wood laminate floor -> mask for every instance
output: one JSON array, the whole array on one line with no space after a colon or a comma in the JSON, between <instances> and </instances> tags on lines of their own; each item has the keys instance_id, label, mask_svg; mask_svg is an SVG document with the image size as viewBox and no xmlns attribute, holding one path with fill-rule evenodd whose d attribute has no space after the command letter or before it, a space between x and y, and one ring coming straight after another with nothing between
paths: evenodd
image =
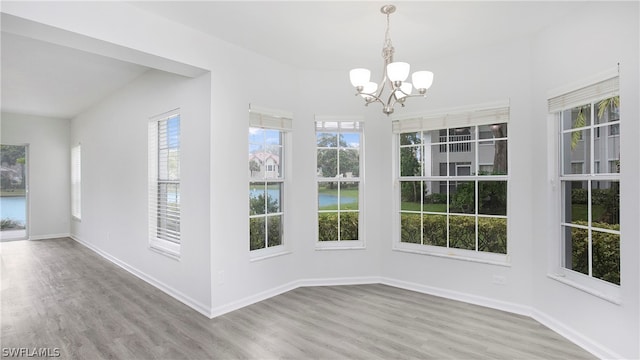
<instances>
[{"instance_id":1,"label":"wood laminate floor","mask_svg":"<svg viewBox=\"0 0 640 360\"><path fill-rule=\"evenodd\" d=\"M382 285L337 286L300 288L213 319L208 319L157 289L117 267L70 238L35 241L20 241L1 244L1 348L59 348L61 358L85 359L273 359L532 359L593 359L592 355L530 318Z\"/></svg>"}]
</instances>

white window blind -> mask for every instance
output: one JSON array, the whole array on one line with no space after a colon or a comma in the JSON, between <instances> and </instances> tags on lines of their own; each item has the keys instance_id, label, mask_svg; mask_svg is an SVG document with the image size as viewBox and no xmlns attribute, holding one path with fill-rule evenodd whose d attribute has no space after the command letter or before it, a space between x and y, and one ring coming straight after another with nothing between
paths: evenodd
<instances>
[{"instance_id":1,"label":"white window blind","mask_svg":"<svg viewBox=\"0 0 640 360\"><path fill-rule=\"evenodd\" d=\"M454 110L431 115L420 116L399 120L392 121L392 129L395 134L410 132L434 130L448 128L487 125L498 123L505 123L509 121L509 106L498 106L500 107L482 108L478 108L471 110Z\"/></svg>"},{"instance_id":2,"label":"white window blind","mask_svg":"<svg viewBox=\"0 0 640 360\"><path fill-rule=\"evenodd\" d=\"M148 172L149 178L148 184L149 192L149 238L151 247L174 256L179 256L181 239L180 224L181 215L180 208L180 149L181 145L180 132L180 116L178 109L149 119L149 136L148 140L149 146Z\"/></svg>"},{"instance_id":3,"label":"white window blind","mask_svg":"<svg viewBox=\"0 0 640 360\"><path fill-rule=\"evenodd\" d=\"M79 144L71 148L71 212L73 217L77 219L81 219L81 145Z\"/></svg>"},{"instance_id":4,"label":"white window blind","mask_svg":"<svg viewBox=\"0 0 640 360\"><path fill-rule=\"evenodd\" d=\"M255 127L275 129L288 131L292 129L292 124L293 114L289 112L259 107L251 104L249 110L250 114L249 118L251 127Z\"/></svg>"},{"instance_id":5,"label":"white window blind","mask_svg":"<svg viewBox=\"0 0 640 360\"><path fill-rule=\"evenodd\" d=\"M575 107L615 96L619 94L619 77L616 75L612 77L587 86L581 87L571 91L566 92L560 95L550 97L548 100L548 105L549 113L555 113L563 110L570 109Z\"/></svg>"}]
</instances>

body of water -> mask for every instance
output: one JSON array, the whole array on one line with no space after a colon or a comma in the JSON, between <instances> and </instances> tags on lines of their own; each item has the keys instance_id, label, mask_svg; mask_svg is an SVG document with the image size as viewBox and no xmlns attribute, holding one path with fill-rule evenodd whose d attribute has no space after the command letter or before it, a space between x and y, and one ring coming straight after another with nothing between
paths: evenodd
<instances>
[{"instance_id":1,"label":"body of water","mask_svg":"<svg viewBox=\"0 0 640 360\"><path fill-rule=\"evenodd\" d=\"M318 197L318 203L319 207L331 206L339 204L338 203L338 196L336 195L324 194L319 194ZM344 196L341 196L340 203L344 205L345 204L353 203L357 202L357 198Z\"/></svg>"},{"instance_id":2,"label":"body of water","mask_svg":"<svg viewBox=\"0 0 640 360\"><path fill-rule=\"evenodd\" d=\"M0 219L10 219L18 222L24 225L26 222L26 197L22 196L10 197L6 197L2 196L4 197L0 197Z\"/></svg>"},{"instance_id":3,"label":"body of water","mask_svg":"<svg viewBox=\"0 0 640 360\"><path fill-rule=\"evenodd\" d=\"M338 196L330 194L318 194L318 203L319 207L333 206L338 204ZM272 199L279 203L280 198L280 194L279 190L273 189L267 190L267 195ZM341 196L341 204L348 204L357 202L357 198L345 196ZM261 191L250 191L250 197L256 197L264 193Z\"/></svg>"}]
</instances>

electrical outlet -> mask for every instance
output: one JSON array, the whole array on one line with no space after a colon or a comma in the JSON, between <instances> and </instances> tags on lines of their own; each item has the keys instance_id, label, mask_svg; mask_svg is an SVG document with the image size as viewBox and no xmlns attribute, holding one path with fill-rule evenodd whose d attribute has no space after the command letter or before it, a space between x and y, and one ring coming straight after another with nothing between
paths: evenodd
<instances>
[{"instance_id":1,"label":"electrical outlet","mask_svg":"<svg viewBox=\"0 0 640 360\"><path fill-rule=\"evenodd\" d=\"M217 273L217 282L219 285L223 285L224 283L224 276L225 274L223 270L219 270Z\"/></svg>"}]
</instances>

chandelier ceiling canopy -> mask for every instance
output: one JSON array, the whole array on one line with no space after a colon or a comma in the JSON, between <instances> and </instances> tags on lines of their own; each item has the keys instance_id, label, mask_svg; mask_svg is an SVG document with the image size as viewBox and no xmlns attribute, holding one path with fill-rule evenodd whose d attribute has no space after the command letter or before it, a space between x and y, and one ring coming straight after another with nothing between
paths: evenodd
<instances>
[{"instance_id":1,"label":"chandelier ceiling canopy","mask_svg":"<svg viewBox=\"0 0 640 360\"><path fill-rule=\"evenodd\" d=\"M384 61L383 75L380 84L370 81L371 71L364 68L358 68L350 70L350 81L357 91L356 95L360 95L364 98L366 107L371 103L378 102L382 104L384 114L389 115L394 112L394 107L397 103L404 107L405 100L410 97L426 97L426 92L431 86L433 82L433 73L429 71L417 71L412 74L412 83L406 81L410 72L410 63L393 61L394 50L389 33L390 25L389 17L397 8L393 5L385 5L380 8L381 13L385 14L387 19L387 23L382 53ZM388 87L388 94L385 94L385 87ZM413 91L414 87L416 90L415 94Z\"/></svg>"}]
</instances>

